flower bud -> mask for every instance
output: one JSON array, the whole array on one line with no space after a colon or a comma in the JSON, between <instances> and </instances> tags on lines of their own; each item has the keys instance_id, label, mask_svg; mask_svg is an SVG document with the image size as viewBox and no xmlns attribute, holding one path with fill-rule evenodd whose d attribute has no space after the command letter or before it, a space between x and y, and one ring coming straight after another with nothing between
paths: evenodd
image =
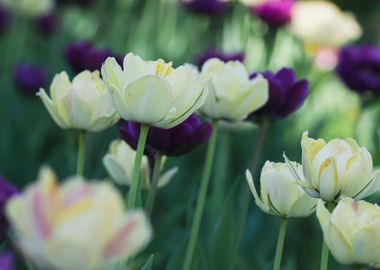
<instances>
[{"instance_id":1,"label":"flower bud","mask_svg":"<svg viewBox=\"0 0 380 270\"><path fill-rule=\"evenodd\" d=\"M261 199L259 196L254 185L251 174L247 169L246 174L248 183L257 205L259 207L265 212L269 214L290 218L293 217L306 217L314 212L317 201L317 199L311 197L306 193L303 190L296 182L285 163L275 163L267 161L262 169L260 178L261 194ZM301 176L302 174L301 164L293 163L294 167Z\"/></svg>"},{"instance_id":2,"label":"flower bud","mask_svg":"<svg viewBox=\"0 0 380 270\"><path fill-rule=\"evenodd\" d=\"M37 94L43 102L49 113L54 120L61 128L66 129L70 128L94 132L99 132L115 124L120 119L117 114L107 93L104 83L100 77L98 70L92 73L87 70L77 75L71 83L68 76L65 71L56 75L51 85L50 90L51 97L50 98L42 88Z\"/></svg>"},{"instance_id":3,"label":"flower bud","mask_svg":"<svg viewBox=\"0 0 380 270\"><path fill-rule=\"evenodd\" d=\"M18 64L15 69L14 75L16 84L21 91L26 94L30 95L34 95L38 92L41 87L44 87L46 81L47 73L42 67L34 65L24 64Z\"/></svg>"},{"instance_id":4,"label":"flower bud","mask_svg":"<svg viewBox=\"0 0 380 270\"><path fill-rule=\"evenodd\" d=\"M342 198L331 214L325 206L324 202L320 201L317 208L317 216L323 231L324 239L335 259L342 264L351 265L357 265L366 266L372 269L376 269L380 268L380 259L379 255L380 245L379 237L380 233L380 207L361 200L357 202L350 198Z\"/></svg>"},{"instance_id":5,"label":"flower bud","mask_svg":"<svg viewBox=\"0 0 380 270\"><path fill-rule=\"evenodd\" d=\"M70 269L81 269L85 270L106 269L111 265L134 255L146 246L152 235L150 224L143 211L125 212L123 199L120 193L111 185L107 182L97 181L91 184L79 176L67 179L62 185L58 185L56 175L49 168L42 168L37 182L32 184L20 195L12 198L6 206L7 214L15 233L17 244L39 269L65 270Z\"/></svg>"},{"instance_id":6,"label":"flower bud","mask_svg":"<svg viewBox=\"0 0 380 270\"><path fill-rule=\"evenodd\" d=\"M110 144L109 153L105 155L103 159L103 163L111 177L119 184L124 185L130 186L132 181L133 169L136 153L128 144L121 140L115 140ZM149 189L151 185L150 178L151 173L151 169L148 158L145 156L143 156L141 167L142 187ZM161 175L158 181L158 187L162 187L169 183L169 182L178 170L176 167ZM161 166L165 165L163 161Z\"/></svg>"}]
</instances>

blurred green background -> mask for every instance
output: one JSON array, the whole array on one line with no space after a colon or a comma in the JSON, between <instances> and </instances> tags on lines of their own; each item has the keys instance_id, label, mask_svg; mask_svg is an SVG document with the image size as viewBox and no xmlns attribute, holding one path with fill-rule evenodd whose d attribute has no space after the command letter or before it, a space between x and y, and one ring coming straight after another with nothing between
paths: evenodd
<instances>
[{"instance_id":1,"label":"blurred green background","mask_svg":"<svg viewBox=\"0 0 380 270\"><path fill-rule=\"evenodd\" d=\"M62 179L75 171L77 141L75 131L61 130L51 119L38 97L23 94L14 84L13 68L15 63L24 62L40 65L48 71L47 89L55 73L65 70L74 76L63 55L65 46L73 41L89 40L98 48L108 48L121 55L131 51L147 59L161 58L173 61L176 66L186 62L194 62L197 55L209 48L217 48L227 52L245 51L246 55L245 63L250 72L270 69L275 71L284 66L294 67L299 77L310 79L311 92L303 107L295 114L284 120L271 122L265 141L258 168L267 160L282 161L283 150L291 159L299 161L301 155L300 142L302 131L309 130L310 136L327 139L354 137L372 153L375 166L380 166L379 135L380 102L363 103L356 94L348 90L335 76L333 71L325 72L316 70L304 52L301 42L292 36L285 28L278 31L269 67L265 63L268 47L265 42L269 30L243 6L234 2L219 16L200 15L188 10L176 0L99 0L94 5L83 8L75 5L60 6L56 11L58 25L56 30L49 38L40 33L30 19L15 15L5 32L0 35L1 70L0 91L0 174L21 188L35 178L41 164L48 164L54 168ZM279 219L262 213L251 200L248 219L237 261L232 262L231 252L236 234L238 214L242 211L241 198L242 190L248 188L243 173L249 166L258 129L253 125L246 129L220 128L210 190L201 229L201 237L197 248L195 270L210 269L226 270L232 264L234 269L271 269L277 236ZM136 260L136 265L142 264L151 253L155 253L154 269L178 270L182 265L184 249L190 226L205 154L205 145L180 158L169 158L166 167L178 166L180 170L169 185L159 191L152 221L154 225L155 237L148 249ZM320 253L322 237L316 218L291 220L287 235L283 260L284 269L319 269ZM379 44L380 32L380 2L375 0L335 0L340 7L355 14L364 31L359 43ZM87 141L87 147L85 175L89 178L103 178L107 177L102 161L111 140L119 137L117 126L99 134L90 134ZM329 269L350 269L338 265L332 257ZM379 203L375 194L371 200ZM258 181L259 169L254 172Z\"/></svg>"}]
</instances>

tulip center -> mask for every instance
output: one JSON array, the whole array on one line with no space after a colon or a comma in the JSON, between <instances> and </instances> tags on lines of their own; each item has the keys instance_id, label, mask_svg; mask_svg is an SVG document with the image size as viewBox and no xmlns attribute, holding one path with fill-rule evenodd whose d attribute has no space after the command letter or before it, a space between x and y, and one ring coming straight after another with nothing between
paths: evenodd
<instances>
[{"instance_id":1,"label":"tulip center","mask_svg":"<svg viewBox=\"0 0 380 270\"><path fill-rule=\"evenodd\" d=\"M166 63L161 59L160 59L157 61L156 70L155 72L157 76L161 76L165 78L171 73L173 69L172 66L172 62Z\"/></svg>"}]
</instances>

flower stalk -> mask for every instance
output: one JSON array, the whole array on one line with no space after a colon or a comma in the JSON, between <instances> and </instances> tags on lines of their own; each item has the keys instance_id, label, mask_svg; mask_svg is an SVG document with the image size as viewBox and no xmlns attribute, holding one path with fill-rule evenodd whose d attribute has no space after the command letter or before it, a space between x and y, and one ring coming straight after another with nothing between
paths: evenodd
<instances>
[{"instance_id":1,"label":"flower stalk","mask_svg":"<svg viewBox=\"0 0 380 270\"><path fill-rule=\"evenodd\" d=\"M80 132L79 130L78 150L77 157L76 174L78 175L83 176L85 164L85 148L86 136L86 132L82 130Z\"/></svg>"},{"instance_id":2,"label":"flower stalk","mask_svg":"<svg viewBox=\"0 0 380 270\"><path fill-rule=\"evenodd\" d=\"M145 145L149 129L149 125L143 124L142 123L139 138L136 155L134 163L132 179L132 181L129 194L128 201L127 209L130 210L135 208L138 195L140 191L140 176L142 159L145 147Z\"/></svg>"},{"instance_id":3,"label":"flower stalk","mask_svg":"<svg viewBox=\"0 0 380 270\"><path fill-rule=\"evenodd\" d=\"M146 215L151 216L153 209L159 181L162 161L162 154L158 153L155 156L154 162L154 166L152 176L151 186L150 188L148 197L146 205Z\"/></svg>"},{"instance_id":4,"label":"flower stalk","mask_svg":"<svg viewBox=\"0 0 380 270\"><path fill-rule=\"evenodd\" d=\"M194 214L189 243L186 252L184 264L182 270L190 270L193 259L196 243L198 236L202 215L204 208L206 196L210 178L211 171L217 138L217 128L218 120L213 119L212 124L212 133L211 138L208 144L207 153L203 172L201 182L195 213Z\"/></svg>"},{"instance_id":5,"label":"flower stalk","mask_svg":"<svg viewBox=\"0 0 380 270\"><path fill-rule=\"evenodd\" d=\"M286 234L288 219L284 218L281 218L281 219L278 238L277 243L275 258L273 269L274 270L280 270L281 264L282 255L283 251L284 242Z\"/></svg>"}]
</instances>

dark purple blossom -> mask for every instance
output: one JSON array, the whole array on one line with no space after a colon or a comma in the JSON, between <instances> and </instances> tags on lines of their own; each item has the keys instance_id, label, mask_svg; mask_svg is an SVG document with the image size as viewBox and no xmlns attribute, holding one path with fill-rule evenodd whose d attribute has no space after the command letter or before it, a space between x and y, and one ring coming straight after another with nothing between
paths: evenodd
<instances>
[{"instance_id":1,"label":"dark purple blossom","mask_svg":"<svg viewBox=\"0 0 380 270\"><path fill-rule=\"evenodd\" d=\"M193 114L187 120L175 127L170 129L162 129L150 126L144 153L151 157L157 152L159 152L164 155L171 156L178 156L187 153L199 145L206 142L210 137L212 130L211 124L207 122L201 122L200 118L197 115ZM125 122L124 127L120 130L122 138L134 149L136 150L140 131L140 124L131 122Z\"/></svg>"},{"instance_id":2,"label":"dark purple blossom","mask_svg":"<svg viewBox=\"0 0 380 270\"><path fill-rule=\"evenodd\" d=\"M9 251L6 251L0 254L0 270L11 270L15 269L15 257L13 253Z\"/></svg>"},{"instance_id":3,"label":"dark purple blossom","mask_svg":"<svg viewBox=\"0 0 380 270\"><path fill-rule=\"evenodd\" d=\"M212 16L217 15L224 11L227 5L228 5L227 1L221 0L181 0L185 7L186 7L192 11L200 14Z\"/></svg>"},{"instance_id":4,"label":"dark purple blossom","mask_svg":"<svg viewBox=\"0 0 380 270\"><path fill-rule=\"evenodd\" d=\"M266 1L251 8L251 11L260 18L264 22L271 27L276 28L283 26L287 24L291 21L291 16L293 5L294 4L293 0L273 0L271 1Z\"/></svg>"},{"instance_id":5,"label":"dark purple blossom","mask_svg":"<svg viewBox=\"0 0 380 270\"><path fill-rule=\"evenodd\" d=\"M283 118L296 111L304 102L308 94L308 82L305 80L297 80L297 79L293 70L289 68L283 68L275 74L269 71L251 74L252 79L260 74L268 81L269 87L269 100L261 109L251 114L248 118L255 121L263 117L276 118Z\"/></svg>"},{"instance_id":6,"label":"dark purple blossom","mask_svg":"<svg viewBox=\"0 0 380 270\"><path fill-rule=\"evenodd\" d=\"M238 61L243 62L244 60L244 54L243 52L239 52L233 53L228 54L216 49L209 49L200 54L197 58L196 63L199 68L201 68L206 61L212 58L217 58L224 62L233 61Z\"/></svg>"},{"instance_id":7,"label":"dark purple blossom","mask_svg":"<svg viewBox=\"0 0 380 270\"><path fill-rule=\"evenodd\" d=\"M26 64L18 64L15 69L14 76L16 85L26 94L30 94L33 95L39 91L39 89L45 85L46 78L47 74L45 70L38 66Z\"/></svg>"},{"instance_id":8,"label":"dark purple blossom","mask_svg":"<svg viewBox=\"0 0 380 270\"><path fill-rule=\"evenodd\" d=\"M13 196L19 193L19 190L14 186L8 182L2 177L0 175L0 242L4 239L8 226L8 222L5 216L5 206L8 200Z\"/></svg>"},{"instance_id":9,"label":"dark purple blossom","mask_svg":"<svg viewBox=\"0 0 380 270\"><path fill-rule=\"evenodd\" d=\"M96 0L56 0L57 4L60 5L65 5L72 4L84 7L87 7L92 5L96 3L98 1Z\"/></svg>"},{"instance_id":10,"label":"dark purple blossom","mask_svg":"<svg viewBox=\"0 0 380 270\"><path fill-rule=\"evenodd\" d=\"M350 46L342 49L340 53L336 70L339 77L349 88L361 94L369 91L380 95L380 49L374 46L367 45L365 46Z\"/></svg>"},{"instance_id":11,"label":"dark purple blossom","mask_svg":"<svg viewBox=\"0 0 380 270\"><path fill-rule=\"evenodd\" d=\"M111 50L107 49L103 49L101 50L94 48L92 44L88 42L76 42L78 43L73 43L67 46L65 50L65 56L72 69L77 73L78 73L84 70L88 70L92 71L96 70L100 70L103 63L108 57L115 57L119 64L122 64L122 60L121 57L115 55Z\"/></svg>"},{"instance_id":12,"label":"dark purple blossom","mask_svg":"<svg viewBox=\"0 0 380 270\"><path fill-rule=\"evenodd\" d=\"M4 32L9 24L10 18L10 14L8 10L3 7L0 6L0 34Z\"/></svg>"},{"instance_id":13,"label":"dark purple blossom","mask_svg":"<svg viewBox=\"0 0 380 270\"><path fill-rule=\"evenodd\" d=\"M42 16L37 19L37 26L39 30L43 35L48 36L52 35L55 31L57 26L57 21L56 14L53 12Z\"/></svg>"}]
</instances>

